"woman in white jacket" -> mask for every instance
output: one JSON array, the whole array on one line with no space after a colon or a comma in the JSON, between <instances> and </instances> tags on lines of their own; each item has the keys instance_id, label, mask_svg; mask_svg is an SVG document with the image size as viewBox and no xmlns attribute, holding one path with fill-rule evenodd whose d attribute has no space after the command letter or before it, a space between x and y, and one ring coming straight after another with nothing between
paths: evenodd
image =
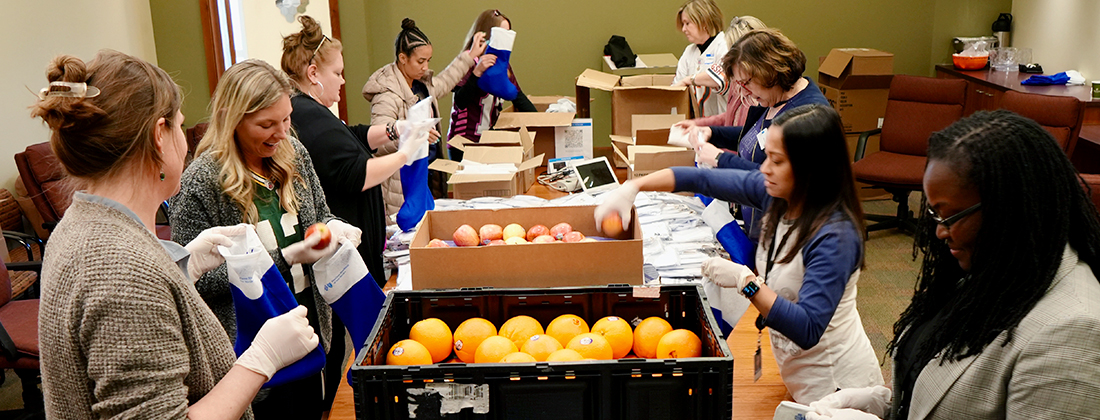
<instances>
[{"instance_id":1,"label":"woman in white jacket","mask_svg":"<svg viewBox=\"0 0 1100 420\"><path fill-rule=\"evenodd\" d=\"M690 43L685 49L679 60L674 80L674 84L685 78L689 78L719 62L729 49L725 35L721 30L723 26L723 18L720 10L714 0L689 0L677 12L677 25ZM719 115L726 111L727 98L710 87L696 86L694 90L695 100L693 107L700 111L696 117L705 117Z\"/></svg>"}]
</instances>

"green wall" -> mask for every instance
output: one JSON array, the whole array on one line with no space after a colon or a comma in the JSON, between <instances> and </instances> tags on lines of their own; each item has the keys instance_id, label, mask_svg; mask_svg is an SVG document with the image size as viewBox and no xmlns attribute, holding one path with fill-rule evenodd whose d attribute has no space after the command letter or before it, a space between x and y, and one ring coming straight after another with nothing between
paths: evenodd
<instances>
[{"instance_id":1,"label":"green wall","mask_svg":"<svg viewBox=\"0 0 1100 420\"><path fill-rule=\"evenodd\" d=\"M687 43L673 23L679 0L590 1L564 0L552 2L536 1L502 3L479 0L453 1L427 0L339 0L345 61L350 124L369 122L369 104L360 96L361 87L373 71L393 60L393 43L403 17L412 17L432 41L435 49L431 67L440 72L455 56L471 23L482 9L499 7L511 20L518 34L511 63L524 92L530 95L573 95L575 78L586 68L600 69L602 48L611 35L624 35L636 53L672 52L679 57ZM998 13L1011 11L1011 0L866 0L747 2L717 0L727 21L735 15L753 15L783 32L802 48L808 57L807 75L816 75L817 59L836 47L870 47L895 53L895 73L932 76L934 64L949 61L951 37L987 34ZM151 0L160 66L173 73L190 93L185 109L189 125L204 117L208 95L197 1ZM607 146L610 127L609 94L594 91L595 145ZM450 97L440 98L441 109L450 109Z\"/></svg>"}]
</instances>

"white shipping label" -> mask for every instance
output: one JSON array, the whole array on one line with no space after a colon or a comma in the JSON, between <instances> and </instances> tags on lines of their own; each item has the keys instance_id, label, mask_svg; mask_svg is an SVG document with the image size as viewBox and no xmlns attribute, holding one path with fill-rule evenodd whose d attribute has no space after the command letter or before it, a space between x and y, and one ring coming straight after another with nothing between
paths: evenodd
<instances>
[{"instance_id":1,"label":"white shipping label","mask_svg":"<svg viewBox=\"0 0 1100 420\"><path fill-rule=\"evenodd\" d=\"M485 414L489 412L489 388L487 384L429 383L423 388L411 388L407 389L409 399L408 410L409 418L417 418L418 414L422 414L428 418L436 418L450 414L456 414L467 408L472 408L473 414ZM420 413L420 405L431 406L436 404L425 404L434 400L438 401L439 413Z\"/></svg>"}]
</instances>

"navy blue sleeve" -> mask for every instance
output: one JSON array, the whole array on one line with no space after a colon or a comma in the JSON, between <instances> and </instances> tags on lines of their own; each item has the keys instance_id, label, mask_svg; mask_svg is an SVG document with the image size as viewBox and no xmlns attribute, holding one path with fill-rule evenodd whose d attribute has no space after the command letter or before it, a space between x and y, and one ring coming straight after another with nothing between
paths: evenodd
<instances>
[{"instance_id":1,"label":"navy blue sleeve","mask_svg":"<svg viewBox=\"0 0 1100 420\"><path fill-rule=\"evenodd\" d=\"M761 165L744 158L734 153L725 152L719 155L718 166L720 168L725 168L747 170L759 170Z\"/></svg>"},{"instance_id":2,"label":"navy blue sleeve","mask_svg":"<svg viewBox=\"0 0 1100 420\"><path fill-rule=\"evenodd\" d=\"M709 142L720 148L732 150L737 150L742 129L742 126L710 126L711 132L711 136Z\"/></svg>"},{"instance_id":3,"label":"navy blue sleeve","mask_svg":"<svg viewBox=\"0 0 1100 420\"><path fill-rule=\"evenodd\" d=\"M675 180L675 191L688 191L702 194L726 201L734 202L762 209L766 209L771 200L764 187L764 177L759 171L751 171L736 169L706 169L691 167L672 167Z\"/></svg>"},{"instance_id":4,"label":"navy blue sleeve","mask_svg":"<svg viewBox=\"0 0 1100 420\"><path fill-rule=\"evenodd\" d=\"M802 286L798 294L798 302L794 303L780 296L776 299L764 323L786 336L805 350L816 345L829 324L843 294L851 274L859 267L862 256L862 239L849 220L836 220L824 225L802 250L805 273Z\"/></svg>"}]
</instances>

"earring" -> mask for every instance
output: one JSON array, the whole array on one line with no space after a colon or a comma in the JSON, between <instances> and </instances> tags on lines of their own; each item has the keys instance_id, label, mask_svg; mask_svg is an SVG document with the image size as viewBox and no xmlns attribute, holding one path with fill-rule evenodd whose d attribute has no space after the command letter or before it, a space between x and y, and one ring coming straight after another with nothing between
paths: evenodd
<instances>
[{"instance_id":1,"label":"earring","mask_svg":"<svg viewBox=\"0 0 1100 420\"><path fill-rule=\"evenodd\" d=\"M321 87L322 91L321 90L321 95L323 95L325 89L322 83L318 81L317 82L314 82Z\"/></svg>"},{"instance_id":2,"label":"earring","mask_svg":"<svg viewBox=\"0 0 1100 420\"><path fill-rule=\"evenodd\" d=\"M164 171L160 172L160 181L164 181L166 178L166 176L164 172L162 172Z\"/></svg>"}]
</instances>

